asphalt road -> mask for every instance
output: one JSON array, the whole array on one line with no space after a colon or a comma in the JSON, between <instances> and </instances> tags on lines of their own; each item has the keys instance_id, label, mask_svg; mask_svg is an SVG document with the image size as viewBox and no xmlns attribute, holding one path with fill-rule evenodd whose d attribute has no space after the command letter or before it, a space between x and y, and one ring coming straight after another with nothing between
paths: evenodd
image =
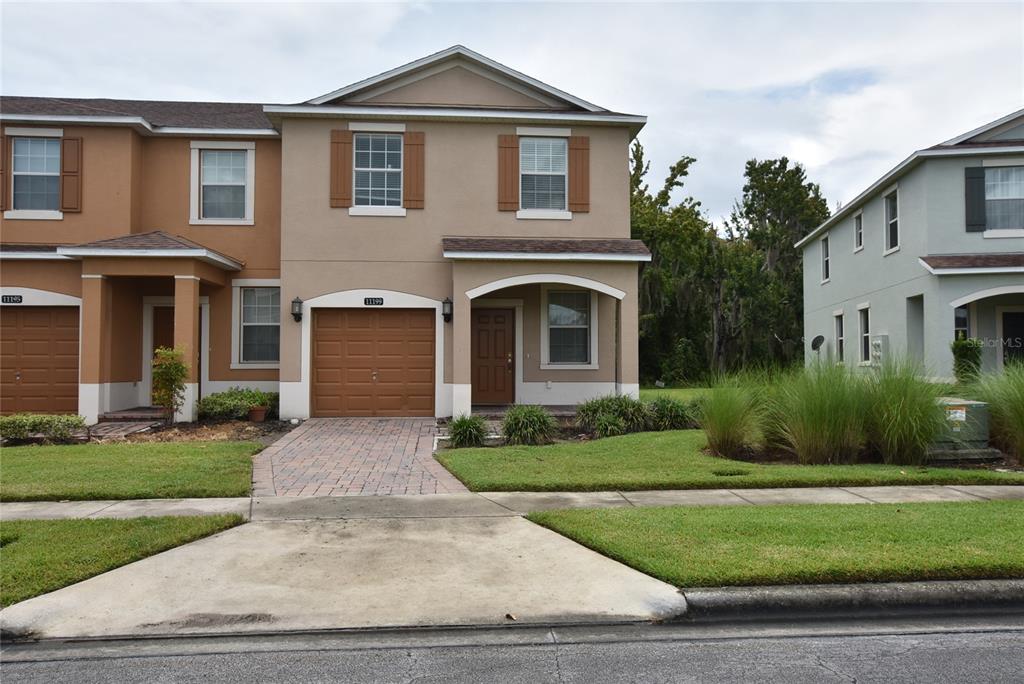
<instances>
[{"instance_id":1,"label":"asphalt road","mask_svg":"<svg viewBox=\"0 0 1024 684\"><path fill-rule=\"evenodd\" d=\"M4 682L302 682L325 681L364 682L587 682L747 682L957 682L1024 682L1024 621L1018 616L941 621L719 626L643 626L540 628L271 636L101 642L51 643L4 647L0 672Z\"/></svg>"}]
</instances>

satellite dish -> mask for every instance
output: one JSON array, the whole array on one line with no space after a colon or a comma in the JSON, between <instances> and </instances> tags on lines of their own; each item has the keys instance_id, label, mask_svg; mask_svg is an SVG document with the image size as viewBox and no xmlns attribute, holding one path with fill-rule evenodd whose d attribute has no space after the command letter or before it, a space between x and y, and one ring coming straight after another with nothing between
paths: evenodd
<instances>
[{"instance_id":1,"label":"satellite dish","mask_svg":"<svg viewBox=\"0 0 1024 684\"><path fill-rule=\"evenodd\" d=\"M814 337L811 343L811 347L813 351L819 351L825 340L824 336L820 335L816 335L818 336Z\"/></svg>"}]
</instances>

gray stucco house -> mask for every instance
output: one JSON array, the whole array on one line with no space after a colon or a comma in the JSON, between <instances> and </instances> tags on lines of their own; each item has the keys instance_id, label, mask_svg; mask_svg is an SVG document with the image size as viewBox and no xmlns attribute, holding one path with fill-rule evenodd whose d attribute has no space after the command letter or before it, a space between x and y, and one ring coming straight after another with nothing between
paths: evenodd
<instances>
[{"instance_id":1,"label":"gray stucco house","mask_svg":"<svg viewBox=\"0 0 1024 684\"><path fill-rule=\"evenodd\" d=\"M1024 359L1024 109L912 155L879 179L796 245L803 253L805 359L830 358L852 366L875 366L886 357L903 357L922 361L928 375L937 379L953 378L950 344L958 335L977 338L983 341L983 371L998 371L1011 359ZM826 342L813 352L812 340L821 334Z\"/></svg>"}]
</instances>

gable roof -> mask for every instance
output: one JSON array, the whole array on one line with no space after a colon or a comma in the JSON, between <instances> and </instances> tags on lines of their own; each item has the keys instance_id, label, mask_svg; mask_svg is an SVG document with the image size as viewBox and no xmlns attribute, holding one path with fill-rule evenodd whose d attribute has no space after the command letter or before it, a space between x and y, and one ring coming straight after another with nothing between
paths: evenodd
<instances>
[{"instance_id":1,"label":"gable roof","mask_svg":"<svg viewBox=\"0 0 1024 684\"><path fill-rule=\"evenodd\" d=\"M56 249L58 255L77 257L92 256L133 256L156 257L191 257L231 270L240 270L245 263L179 235L172 235L159 229L151 232L133 234L104 239L72 246L61 246Z\"/></svg>"},{"instance_id":2,"label":"gable roof","mask_svg":"<svg viewBox=\"0 0 1024 684\"><path fill-rule=\"evenodd\" d=\"M1004 139L994 140L978 139L986 134L1011 129L1024 123L1024 109L1020 109L961 135L928 148L916 151L886 173L839 210L795 244L795 248L802 248L827 231L838 222L851 215L878 192L898 179L927 158L936 157L974 156L1012 153L1017 154L1024 152L1024 139Z\"/></svg>"},{"instance_id":3,"label":"gable roof","mask_svg":"<svg viewBox=\"0 0 1024 684\"><path fill-rule=\"evenodd\" d=\"M354 97L390 82L394 82L428 72L430 68L448 61L460 60L480 70L476 73L489 74L500 79L514 89L522 88L564 103L575 109L592 112L607 112L607 109L584 100L513 69L461 45L455 45L446 49L408 63L309 100L304 104L317 105L337 103L342 100L350 100Z\"/></svg>"}]
</instances>

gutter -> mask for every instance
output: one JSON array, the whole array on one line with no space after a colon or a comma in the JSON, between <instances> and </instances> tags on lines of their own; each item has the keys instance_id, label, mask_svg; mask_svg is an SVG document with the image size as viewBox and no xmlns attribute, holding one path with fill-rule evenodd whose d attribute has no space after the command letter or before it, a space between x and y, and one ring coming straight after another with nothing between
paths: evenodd
<instances>
[{"instance_id":1,"label":"gutter","mask_svg":"<svg viewBox=\"0 0 1024 684\"><path fill-rule=\"evenodd\" d=\"M173 136L203 136L261 138L280 138L280 133L275 129L230 129L154 126L143 117L131 116L95 116L0 113L0 121L16 123L50 123L75 124L93 126L127 126L144 135L158 136L162 135Z\"/></svg>"}]
</instances>

